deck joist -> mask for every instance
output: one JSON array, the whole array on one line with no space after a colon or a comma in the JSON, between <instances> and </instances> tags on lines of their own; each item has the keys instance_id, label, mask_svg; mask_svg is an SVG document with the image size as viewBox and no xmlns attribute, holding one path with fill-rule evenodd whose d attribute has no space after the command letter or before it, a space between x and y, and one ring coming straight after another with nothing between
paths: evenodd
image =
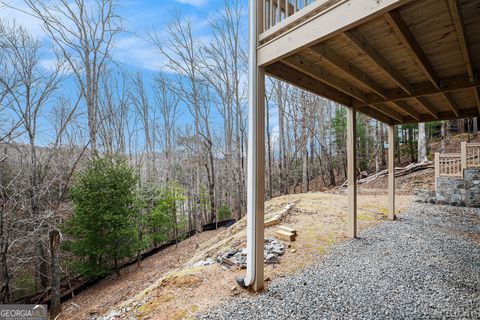
<instances>
[{"instance_id":1,"label":"deck joist","mask_svg":"<svg viewBox=\"0 0 480 320\"><path fill-rule=\"evenodd\" d=\"M371 117L391 125L473 117L480 116L480 0L318 0L303 9L288 16L280 23L260 34L257 52L259 65L270 75L349 107L353 107Z\"/></svg>"}]
</instances>

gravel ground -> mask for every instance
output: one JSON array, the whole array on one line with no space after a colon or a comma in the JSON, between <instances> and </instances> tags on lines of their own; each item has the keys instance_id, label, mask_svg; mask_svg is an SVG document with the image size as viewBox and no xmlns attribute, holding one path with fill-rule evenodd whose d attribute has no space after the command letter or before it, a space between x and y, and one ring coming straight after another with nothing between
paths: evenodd
<instances>
[{"instance_id":1,"label":"gravel ground","mask_svg":"<svg viewBox=\"0 0 480 320\"><path fill-rule=\"evenodd\" d=\"M383 223L360 234L359 239L345 241L337 245L314 266L307 268L295 275L273 281L263 294L226 303L198 317L202 319L480 319L480 209L473 209L415 204L396 221Z\"/></svg>"}]
</instances>

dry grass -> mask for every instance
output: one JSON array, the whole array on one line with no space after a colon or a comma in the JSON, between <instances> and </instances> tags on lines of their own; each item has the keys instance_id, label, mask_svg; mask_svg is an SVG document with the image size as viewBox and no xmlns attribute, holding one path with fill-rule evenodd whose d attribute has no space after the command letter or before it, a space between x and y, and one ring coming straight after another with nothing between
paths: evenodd
<instances>
[{"instance_id":1,"label":"dry grass","mask_svg":"<svg viewBox=\"0 0 480 320\"><path fill-rule=\"evenodd\" d=\"M231 248L245 246L246 232L246 221L243 219L229 229L224 229L203 240L189 260L161 276L153 284L146 283L144 288L123 301L108 306L108 310L130 307L130 311L124 317L134 315L139 319L190 319L196 314L235 296L254 294L237 287L234 282L234 276L244 274L244 270L233 268L225 271L219 264L203 267L191 267L194 262L210 257L214 258L219 254ZM289 243L286 252L280 259L280 263L265 266L265 278L273 279L291 274L315 262L318 256L324 254L333 244L346 238L346 223L347 199L345 195L313 192L312 193L288 195L272 199L266 203L267 219L285 208L286 204L295 203L294 209L283 219L282 223L297 230L298 236L295 242ZM360 231L375 225L386 218L386 195L359 195L358 200L358 222ZM410 203L410 196L398 196L397 201L397 209L402 213ZM276 225L265 229L266 236L274 236ZM125 287L129 284L121 282Z\"/></svg>"}]
</instances>

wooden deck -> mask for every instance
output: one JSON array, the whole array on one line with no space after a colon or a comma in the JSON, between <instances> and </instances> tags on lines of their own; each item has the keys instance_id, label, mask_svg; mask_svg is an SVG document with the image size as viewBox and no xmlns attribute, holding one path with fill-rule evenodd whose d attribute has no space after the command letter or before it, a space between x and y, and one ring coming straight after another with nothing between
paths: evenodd
<instances>
[{"instance_id":1,"label":"wooden deck","mask_svg":"<svg viewBox=\"0 0 480 320\"><path fill-rule=\"evenodd\" d=\"M480 61L480 0L249 0L249 86L248 90L249 112L247 210L247 277L238 280L241 285L250 286L256 291L264 289L263 256L264 231L265 109L265 73L341 104L347 107L347 121L348 233L349 238L357 238L356 136L357 110L388 125L388 196L387 215L390 220L395 219L395 140L397 124L475 117L480 116L480 82L478 72Z\"/></svg>"},{"instance_id":2,"label":"wooden deck","mask_svg":"<svg viewBox=\"0 0 480 320\"><path fill-rule=\"evenodd\" d=\"M480 116L480 78L478 72L480 64L480 0L327 0L308 1L306 7L304 1L288 0L263 0L263 27L258 39L257 63L267 74L350 107L388 124L399 124Z\"/></svg>"}]
</instances>

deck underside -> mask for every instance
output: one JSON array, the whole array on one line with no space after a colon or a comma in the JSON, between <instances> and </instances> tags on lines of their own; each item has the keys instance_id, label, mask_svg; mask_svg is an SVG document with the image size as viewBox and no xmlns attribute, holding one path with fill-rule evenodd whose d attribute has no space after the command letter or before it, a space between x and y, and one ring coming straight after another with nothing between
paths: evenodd
<instances>
[{"instance_id":1,"label":"deck underside","mask_svg":"<svg viewBox=\"0 0 480 320\"><path fill-rule=\"evenodd\" d=\"M315 29L322 25L322 18L335 22L335 13L341 21L343 13L353 10L348 1L331 1L332 7L328 13L321 12L302 25L296 25L294 29L273 36L260 43L259 53L262 57L262 51L279 53L269 61L261 58L259 63L268 74L347 106L353 106L359 111L388 124L400 124L480 116L480 78L478 72L480 64L480 0L419 0L413 1L401 1L372 12L359 22L348 25L340 25L338 30L334 30L307 44L296 47L292 32L309 34L310 40ZM286 51L285 46L290 40L293 45Z\"/></svg>"}]
</instances>

